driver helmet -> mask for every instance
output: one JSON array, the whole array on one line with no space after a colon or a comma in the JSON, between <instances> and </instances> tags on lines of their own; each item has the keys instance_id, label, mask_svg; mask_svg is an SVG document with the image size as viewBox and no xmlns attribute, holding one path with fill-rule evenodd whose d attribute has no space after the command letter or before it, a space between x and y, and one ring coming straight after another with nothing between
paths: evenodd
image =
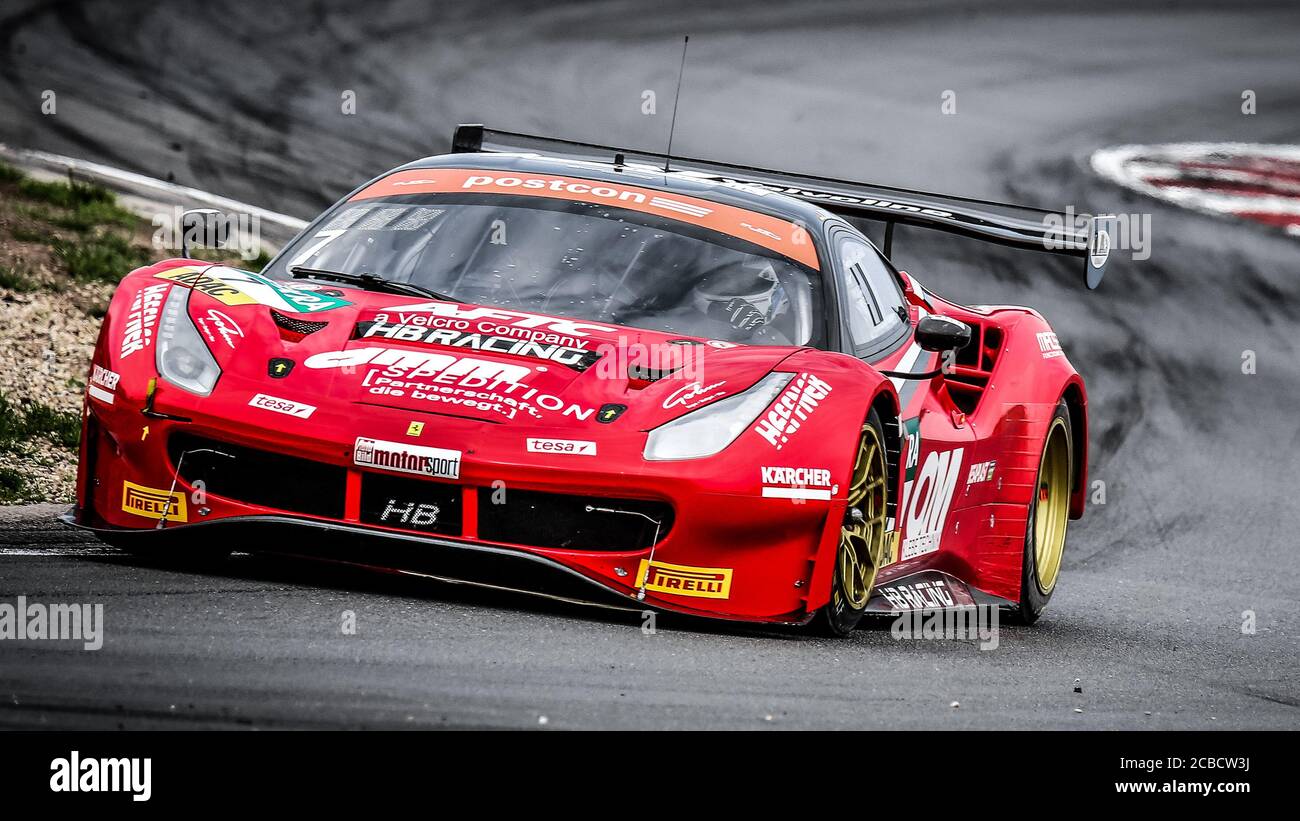
<instances>
[{"instance_id":1,"label":"driver helmet","mask_svg":"<svg viewBox=\"0 0 1300 821\"><path fill-rule=\"evenodd\" d=\"M763 318L765 323L770 323L788 308L789 302L771 261L760 258L754 258L742 262L719 266L700 279L695 285L694 300L697 308L708 315L710 306L715 305L725 308L729 307L735 299L740 299L754 308Z\"/></svg>"}]
</instances>

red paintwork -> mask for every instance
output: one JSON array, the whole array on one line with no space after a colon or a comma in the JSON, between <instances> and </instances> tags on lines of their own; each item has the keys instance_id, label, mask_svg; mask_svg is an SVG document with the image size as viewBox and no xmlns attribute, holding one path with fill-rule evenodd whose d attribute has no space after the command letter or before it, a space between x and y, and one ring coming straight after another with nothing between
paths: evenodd
<instances>
[{"instance_id":1,"label":"red paintwork","mask_svg":"<svg viewBox=\"0 0 1300 821\"><path fill-rule=\"evenodd\" d=\"M357 322L419 303L420 299L337 287L349 305L298 317L330 325L298 341L287 340L262 304L226 305L196 290L190 300L191 318L218 308L243 331L233 349L219 340L209 345L224 371L212 396L199 398L158 379L153 410L194 420L181 423L142 415L148 383L157 376L152 346L123 358L120 349L134 298L144 288L166 282L155 275L194 261L168 260L125 277L107 313L93 362L121 376L111 404L88 395L85 408L101 425L93 477L83 452L78 488L81 525L151 530L158 522L122 509L123 481L166 490L174 477L164 444L169 433L181 427L229 441L346 467L352 472L346 518L355 524L360 470L351 459L356 436L464 451L459 485L478 488L503 479L509 487L666 500L675 508L676 524L654 553L657 562L734 571L729 598L703 598L648 592L647 604L677 611L751 621L801 622L828 601L838 532L845 505L845 486L861 423L877 398L896 406L899 390L877 371L899 366L911 342L874 367L843 354L798 348L699 346L705 383L725 382L726 395L743 390L771 371L812 373L834 388L782 450L776 452L751 426L716 457L659 463L641 458L647 431L684 412L663 404L684 382L629 383L592 368L582 374L559 365L532 371L526 383L587 410L612 401L629 406L612 425L547 411L540 418L491 423L492 413L459 409L436 415L408 397L367 397L359 383L367 369L311 368L303 364L313 354L370 347L447 351L421 344L349 339ZM906 276L914 324L923 311L947 314L973 325L976 343L1001 335L983 397L972 413L961 413L939 377L920 384L900 416L919 419L918 476L931 458L962 451L938 550L884 568L881 583L923 570L942 570L980 591L1015 602L1019 596L1025 521L1047 423L1059 399L1068 394L1078 404L1076 427L1087 418L1083 382L1063 355L1045 359L1036 335L1051 330L1039 314L1024 308L967 309L925 294ZM617 592L632 596L639 561L648 553L581 552L514 546L563 565ZM761 495L763 465L829 469L836 487L830 501L766 498ZM524 448L527 437L588 440L598 443L598 457L531 453ZM616 327L609 332L589 331L592 343L618 349L666 342L674 336ZM259 392L317 407L307 420L248 406ZM277 512L208 495L204 521ZM913 509L924 510L927 490L905 494L899 487L902 544L925 529L909 521ZM269 379L266 362L275 355L298 363L287 379ZM967 485L971 465L996 460L992 479ZM475 358L533 367L540 361L473 350ZM476 541L473 506L466 503L463 541ZM1083 512L1084 464L1071 512L1076 519ZM427 422L418 438L406 435L411 421ZM188 521L200 520L192 503Z\"/></svg>"}]
</instances>

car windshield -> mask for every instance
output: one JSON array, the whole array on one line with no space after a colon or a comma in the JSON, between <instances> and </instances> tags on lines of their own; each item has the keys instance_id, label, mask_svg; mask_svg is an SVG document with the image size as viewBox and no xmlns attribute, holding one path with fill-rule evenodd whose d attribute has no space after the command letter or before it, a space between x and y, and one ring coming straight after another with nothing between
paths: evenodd
<instances>
[{"instance_id":1,"label":"car windshield","mask_svg":"<svg viewBox=\"0 0 1300 821\"><path fill-rule=\"evenodd\" d=\"M755 232L753 241L705 226L639 210L573 199L503 194L423 193L350 200L339 207L311 233L301 236L265 273L272 278L289 279L295 267L374 276L423 287L471 303L621 325L743 344L818 345L824 337L816 252L809 246L801 263L763 245L775 245L773 223L794 226L757 213L737 224ZM679 206L690 198L670 201Z\"/></svg>"}]
</instances>

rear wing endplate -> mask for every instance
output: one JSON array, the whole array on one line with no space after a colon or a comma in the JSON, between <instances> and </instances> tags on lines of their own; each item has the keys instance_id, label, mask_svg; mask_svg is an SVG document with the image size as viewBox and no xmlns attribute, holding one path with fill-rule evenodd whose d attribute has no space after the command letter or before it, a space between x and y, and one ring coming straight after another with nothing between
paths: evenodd
<instances>
[{"instance_id":1,"label":"rear wing endplate","mask_svg":"<svg viewBox=\"0 0 1300 821\"><path fill-rule=\"evenodd\" d=\"M775 192L800 199L842 216L883 222L885 226L884 254L890 255L895 224L924 227L1005 246L1082 258L1086 287L1094 290L1102 281L1117 221L1113 215L1092 215L1058 212L1017 205L749 167L600 145L491 129L478 125L459 125L451 144L453 153L499 153L532 154L611 165L615 167L649 165L662 169L671 163L672 170L704 180L755 192Z\"/></svg>"}]
</instances>

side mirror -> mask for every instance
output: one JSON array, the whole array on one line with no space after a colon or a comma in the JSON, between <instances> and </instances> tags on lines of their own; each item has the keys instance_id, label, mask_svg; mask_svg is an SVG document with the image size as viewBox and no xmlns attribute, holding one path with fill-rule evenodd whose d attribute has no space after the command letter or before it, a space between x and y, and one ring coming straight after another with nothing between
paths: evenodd
<instances>
[{"instance_id":1,"label":"side mirror","mask_svg":"<svg viewBox=\"0 0 1300 821\"><path fill-rule=\"evenodd\" d=\"M184 211L181 215L181 248L183 257L190 258L190 247L191 241L200 246L213 248L225 247L228 239L229 225L221 212L214 209L201 208Z\"/></svg>"},{"instance_id":2,"label":"side mirror","mask_svg":"<svg viewBox=\"0 0 1300 821\"><path fill-rule=\"evenodd\" d=\"M962 349L970 342L972 331L969 325L956 319L940 315L927 315L918 322L915 332L915 340L922 349L937 352Z\"/></svg>"}]
</instances>

